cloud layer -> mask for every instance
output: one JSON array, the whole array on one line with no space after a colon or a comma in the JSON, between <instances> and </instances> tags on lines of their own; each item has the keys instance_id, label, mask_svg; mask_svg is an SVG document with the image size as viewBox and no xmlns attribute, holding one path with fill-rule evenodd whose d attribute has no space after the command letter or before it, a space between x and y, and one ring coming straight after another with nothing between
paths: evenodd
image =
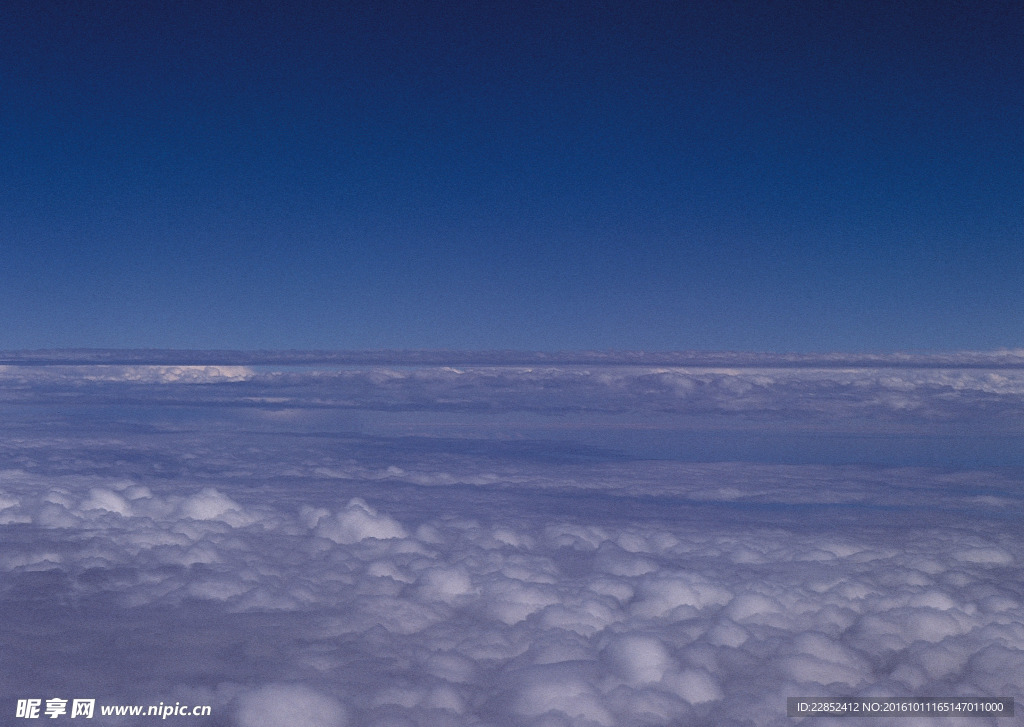
<instances>
[{"instance_id":1,"label":"cloud layer","mask_svg":"<svg viewBox=\"0 0 1024 727\"><path fill-rule=\"evenodd\" d=\"M3 400L12 403L41 403L84 399L94 405L107 396L110 401L147 402L164 405L214 405L275 410L303 408L385 412L406 411L450 412L458 414L519 413L605 417L662 417L662 424L712 418L714 422L816 428L840 419L853 427L870 430L923 431L964 423L1004 428L1024 415L1024 368L818 367L710 367L570 366L392 367L264 370L240 365L64 365L60 366L0 366Z\"/></svg>"},{"instance_id":2,"label":"cloud layer","mask_svg":"<svg viewBox=\"0 0 1024 727\"><path fill-rule=\"evenodd\" d=\"M337 378L382 402L415 399L445 412L441 399L483 398L507 413L534 401L577 402L577 412L596 411L601 400L643 405L645 389L659 402L703 376L731 396L732 406L772 412L756 399L757 383L725 373L627 371L598 373L556 369L542 371L379 370L216 374L202 387L177 379L89 380L71 386L79 406L56 424L49 408L9 404L0 485L1 710L26 697L96 697L108 703L210 703L214 717L175 722L238 727L381 725L784 725L786 696L1018 696L1024 683L1024 546L1019 527L1024 501L1018 470L775 463L653 461L610 455L592 461L569 455L563 444L523 449L498 440L336 436L307 429ZM254 380L281 387L295 416L277 418L273 429L222 429L224 418L208 418L210 390L244 410ZM777 374L762 390L823 390L828 406L878 407L879 378L837 392L838 371ZM944 410L969 421L978 398L1009 396L1013 385L976 378ZM929 370L901 379L931 402L958 385ZM133 397L141 386L149 400L100 416L113 393ZM152 387L175 388L194 408L165 407ZM34 393L58 390L52 379L16 383ZM159 426L140 431L135 405ZM730 399L719 391L714 408L721 412ZM637 388L650 375L661 385Z\"/></svg>"}]
</instances>

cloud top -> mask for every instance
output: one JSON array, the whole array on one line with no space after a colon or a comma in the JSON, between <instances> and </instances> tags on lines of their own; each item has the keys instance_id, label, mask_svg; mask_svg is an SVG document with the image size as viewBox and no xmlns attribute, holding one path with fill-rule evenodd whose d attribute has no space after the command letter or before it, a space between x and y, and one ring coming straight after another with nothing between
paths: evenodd
<instances>
[{"instance_id":1,"label":"cloud top","mask_svg":"<svg viewBox=\"0 0 1024 727\"><path fill-rule=\"evenodd\" d=\"M245 372L136 375L138 363L13 367L1 370L0 548L0 706L20 698L95 695L110 703L209 704L223 727L438 725L458 727L646 727L669 724L787 725L786 696L1014 696L1024 689L1024 486L1019 469L960 464L940 467L792 462L656 460L586 449L581 442L606 425L674 439L687 427L733 426L735 431L805 433L809 442L839 428L914 436L937 448L955 440L933 432L1015 432L1024 384L1016 370L917 368L702 368L638 366L250 366ZM517 440L523 421L567 434L562 442ZM358 414L375 424L374 432L338 431L343 416ZM211 719L175 718L190 727Z\"/></svg>"},{"instance_id":2,"label":"cloud top","mask_svg":"<svg viewBox=\"0 0 1024 727\"><path fill-rule=\"evenodd\" d=\"M825 502L815 468L784 468L775 474L789 489L758 496L767 507L739 523L705 517L644 519L548 512L542 519L515 509L499 487L484 500L464 501L427 486L452 505L439 517L395 516L369 502L380 481L368 481L363 493L334 509L294 500L284 505L239 486L231 495L215 488L160 494L130 481L98 483L75 476L44 479L11 470L1 476L2 521L10 536L0 561L5 609L16 622L29 616L41 601L87 604L101 601L121 617L101 628L110 640L134 612L224 615L198 668L208 680L205 696L237 727L294 723L332 727L354 724L640 725L708 721L724 724L785 724L785 695L817 695L1014 694L1023 687L1024 547L1012 520L1002 520L998 508L981 515L986 527L969 529L959 508L917 523L903 515L797 524L776 516L784 501ZM936 482L937 471L845 468L853 500L870 503L881 489ZM631 501L671 487L675 476L634 463ZM111 660L103 677L130 691L131 676ZM702 469L698 486L713 490L729 469ZM176 698L196 700L192 675L175 687ZM584 481L576 483L580 502L602 491ZM972 498L970 486L946 496ZM158 636L140 646L156 650ZM753 470L769 478L772 466ZM1019 490L1012 507L1022 510Z\"/></svg>"}]
</instances>

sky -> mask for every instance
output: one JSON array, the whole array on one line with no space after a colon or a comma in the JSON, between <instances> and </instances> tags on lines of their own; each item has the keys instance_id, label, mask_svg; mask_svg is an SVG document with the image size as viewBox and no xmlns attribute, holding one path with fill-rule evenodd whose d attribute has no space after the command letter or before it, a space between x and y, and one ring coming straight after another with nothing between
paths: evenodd
<instances>
[{"instance_id":1,"label":"sky","mask_svg":"<svg viewBox=\"0 0 1024 727\"><path fill-rule=\"evenodd\" d=\"M112 1L99 4L6 2L0 12L3 103L0 109L0 349L81 348L668 350L824 351L977 350L1020 347L1023 333L1024 54L1019 53L1024 11L1015 1L801 4L768 2L220 3Z\"/></svg>"}]
</instances>

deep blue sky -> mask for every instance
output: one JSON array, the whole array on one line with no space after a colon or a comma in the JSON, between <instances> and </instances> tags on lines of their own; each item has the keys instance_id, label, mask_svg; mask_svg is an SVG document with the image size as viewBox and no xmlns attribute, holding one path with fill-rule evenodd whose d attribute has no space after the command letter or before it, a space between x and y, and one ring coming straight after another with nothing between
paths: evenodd
<instances>
[{"instance_id":1,"label":"deep blue sky","mask_svg":"<svg viewBox=\"0 0 1024 727\"><path fill-rule=\"evenodd\" d=\"M0 349L66 347L292 348L736 349L777 351L963 349L1024 346L1024 5L1018 2L694 2L238 3L77 1L7 2L0 11Z\"/></svg>"}]
</instances>

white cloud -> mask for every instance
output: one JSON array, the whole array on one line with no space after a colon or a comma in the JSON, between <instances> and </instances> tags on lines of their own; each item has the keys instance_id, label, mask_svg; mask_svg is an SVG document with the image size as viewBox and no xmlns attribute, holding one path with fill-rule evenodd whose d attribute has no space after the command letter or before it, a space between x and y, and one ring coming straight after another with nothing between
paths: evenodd
<instances>
[{"instance_id":1,"label":"white cloud","mask_svg":"<svg viewBox=\"0 0 1024 727\"><path fill-rule=\"evenodd\" d=\"M208 384L245 381L254 376L254 370L246 366L214 365L143 365L134 365L8 366L0 366L0 380L15 381L32 384L85 382L94 383L183 384Z\"/></svg>"},{"instance_id":2,"label":"white cloud","mask_svg":"<svg viewBox=\"0 0 1024 727\"><path fill-rule=\"evenodd\" d=\"M333 697L319 693L303 685L291 684L271 684L243 694L239 699L236 718L238 727L293 727L298 724L307 727L345 727L349 724L344 707Z\"/></svg>"},{"instance_id":3,"label":"white cloud","mask_svg":"<svg viewBox=\"0 0 1024 727\"><path fill-rule=\"evenodd\" d=\"M361 499L355 498L350 501L347 506L333 516L328 515L318 518L314 530L316 534L340 544L352 544L368 538L382 539L405 538L406 534L402 526L390 517L380 514Z\"/></svg>"}]
</instances>

